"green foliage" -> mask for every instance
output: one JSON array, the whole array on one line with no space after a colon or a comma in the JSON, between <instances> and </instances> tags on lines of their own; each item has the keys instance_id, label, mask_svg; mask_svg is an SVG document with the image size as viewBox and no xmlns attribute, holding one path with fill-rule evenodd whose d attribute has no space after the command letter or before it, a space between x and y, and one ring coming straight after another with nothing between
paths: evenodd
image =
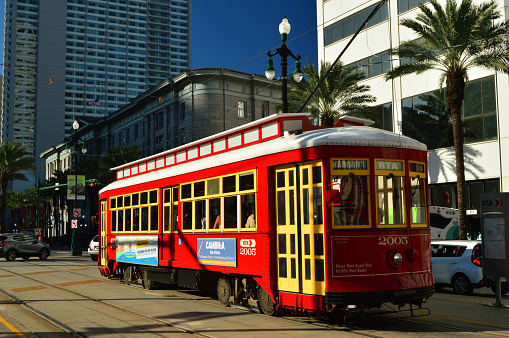
<instances>
[{"instance_id":1,"label":"green foliage","mask_svg":"<svg viewBox=\"0 0 509 338\"><path fill-rule=\"evenodd\" d=\"M343 115L353 115L363 110L368 109L368 104L376 101L375 97L369 94L370 86L358 84L364 77L361 73L356 73L354 69L350 67L346 67L339 61L334 67L329 74L303 111L311 113L311 119L320 119L322 125L331 126ZM295 112L300 108L320 81L325 73L332 65L328 62L322 62L319 73L315 66L307 59L307 65L302 68L306 76L300 83L293 82L288 96L289 106L289 112Z\"/></svg>"}]
</instances>

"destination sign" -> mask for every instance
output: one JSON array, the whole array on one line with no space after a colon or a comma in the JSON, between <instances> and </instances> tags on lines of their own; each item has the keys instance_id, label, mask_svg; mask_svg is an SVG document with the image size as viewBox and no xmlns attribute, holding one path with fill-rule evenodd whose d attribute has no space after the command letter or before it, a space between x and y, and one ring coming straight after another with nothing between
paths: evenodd
<instances>
[{"instance_id":1,"label":"destination sign","mask_svg":"<svg viewBox=\"0 0 509 338\"><path fill-rule=\"evenodd\" d=\"M367 160L333 160L333 170L366 170L368 167Z\"/></svg>"},{"instance_id":2,"label":"destination sign","mask_svg":"<svg viewBox=\"0 0 509 338\"><path fill-rule=\"evenodd\" d=\"M380 161L376 161L376 169L379 170L384 170L399 171L403 171L403 165L402 161L382 161L378 160Z\"/></svg>"},{"instance_id":3,"label":"destination sign","mask_svg":"<svg viewBox=\"0 0 509 338\"><path fill-rule=\"evenodd\" d=\"M410 172L425 173L425 168L424 164L417 163L411 162L409 164L409 170Z\"/></svg>"}]
</instances>

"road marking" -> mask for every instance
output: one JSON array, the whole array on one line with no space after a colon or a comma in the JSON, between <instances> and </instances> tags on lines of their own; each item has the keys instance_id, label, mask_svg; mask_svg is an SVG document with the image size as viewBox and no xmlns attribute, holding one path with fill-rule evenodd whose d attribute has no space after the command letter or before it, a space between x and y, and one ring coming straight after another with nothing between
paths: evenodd
<instances>
[{"instance_id":1,"label":"road marking","mask_svg":"<svg viewBox=\"0 0 509 338\"><path fill-rule=\"evenodd\" d=\"M19 331L4 319L5 318L0 317L0 322L1 322L8 328L13 332L17 334L20 337L27 338L26 336Z\"/></svg>"}]
</instances>

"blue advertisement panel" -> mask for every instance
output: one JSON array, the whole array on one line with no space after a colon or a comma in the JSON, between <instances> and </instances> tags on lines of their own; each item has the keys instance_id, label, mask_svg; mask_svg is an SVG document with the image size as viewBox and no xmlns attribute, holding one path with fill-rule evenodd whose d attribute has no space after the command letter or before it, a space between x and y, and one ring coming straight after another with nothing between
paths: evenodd
<instances>
[{"instance_id":1,"label":"blue advertisement panel","mask_svg":"<svg viewBox=\"0 0 509 338\"><path fill-rule=\"evenodd\" d=\"M234 238L227 239L207 238L208 239L201 238L197 238L197 259L199 264L221 266L236 267L236 239Z\"/></svg>"},{"instance_id":2,"label":"blue advertisement panel","mask_svg":"<svg viewBox=\"0 0 509 338\"><path fill-rule=\"evenodd\" d=\"M117 236L116 261L138 264L151 265L158 266L158 236L151 236L147 235L145 236Z\"/></svg>"}]
</instances>

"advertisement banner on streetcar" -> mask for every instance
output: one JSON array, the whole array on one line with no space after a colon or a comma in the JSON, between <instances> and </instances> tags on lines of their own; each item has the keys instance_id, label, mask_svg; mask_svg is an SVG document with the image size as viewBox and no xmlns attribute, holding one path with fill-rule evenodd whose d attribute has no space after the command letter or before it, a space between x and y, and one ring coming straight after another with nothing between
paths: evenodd
<instances>
[{"instance_id":1,"label":"advertisement banner on streetcar","mask_svg":"<svg viewBox=\"0 0 509 338\"><path fill-rule=\"evenodd\" d=\"M208 265L223 266L236 267L237 263L236 250L236 238L225 239L223 238L219 239L210 238L206 239L202 238L197 238L197 258L199 264Z\"/></svg>"},{"instance_id":2,"label":"advertisement banner on streetcar","mask_svg":"<svg viewBox=\"0 0 509 338\"><path fill-rule=\"evenodd\" d=\"M116 257L117 261L138 264L151 265L158 266L158 236L147 236L117 236L117 242Z\"/></svg>"}]
</instances>

